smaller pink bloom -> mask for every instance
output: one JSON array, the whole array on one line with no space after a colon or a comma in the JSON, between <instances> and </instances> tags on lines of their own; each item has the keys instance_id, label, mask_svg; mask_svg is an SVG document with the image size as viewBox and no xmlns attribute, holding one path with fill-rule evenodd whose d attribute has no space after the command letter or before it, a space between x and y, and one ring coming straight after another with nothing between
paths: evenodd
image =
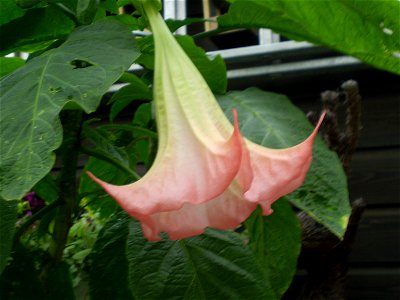
<instances>
[{"instance_id":1,"label":"smaller pink bloom","mask_svg":"<svg viewBox=\"0 0 400 300\"><path fill-rule=\"evenodd\" d=\"M250 153L253 173L253 180L250 189L243 195L248 201L260 204L263 210L263 215L268 215L272 213L271 204L281 197L295 190L303 184L306 174L312 162L312 147L314 139L325 116L325 111L321 116L313 132L308 138L298 145L284 149L270 149L248 141L246 143Z\"/></svg>"}]
</instances>

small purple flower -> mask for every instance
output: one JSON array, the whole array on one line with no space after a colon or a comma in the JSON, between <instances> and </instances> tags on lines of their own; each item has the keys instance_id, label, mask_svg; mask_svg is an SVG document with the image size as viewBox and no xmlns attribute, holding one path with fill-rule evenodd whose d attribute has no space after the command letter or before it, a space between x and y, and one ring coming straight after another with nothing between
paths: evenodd
<instances>
[{"instance_id":1,"label":"small purple flower","mask_svg":"<svg viewBox=\"0 0 400 300\"><path fill-rule=\"evenodd\" d=\"M24 198L24 200L28 201L30 206L32 210L38 210L45 206L45 202L40 198L37 196L36 192L29 192Z\"/></svg>"}]
</instances>

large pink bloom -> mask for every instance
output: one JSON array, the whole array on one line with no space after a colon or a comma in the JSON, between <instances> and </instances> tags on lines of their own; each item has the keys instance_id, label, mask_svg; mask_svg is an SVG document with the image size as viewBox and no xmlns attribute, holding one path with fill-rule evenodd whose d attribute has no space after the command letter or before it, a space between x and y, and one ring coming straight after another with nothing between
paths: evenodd
<instances>
[{"instance_id":1,"label":"large pink bloom","mask_svg":"<svg viewBox=\"0 0 400 300\"><path fill-rule=\"evenodd\" d=\"M144 234L150 240L156 241L160 239L159 233L166 232L171 239L180 239L202 233L206 227L222 229L233 229L244 221L258 205L262 206L265 215L271 213L270 205L280 197L292 191L301 185L311 162L313 141L319 126L314 131L304 142L292 148L277 150L265 148L243 139L238 128L236 111L234 111L234 127L227 120L202 76L175 40L156 9L149 3L144 1L143 6L152 28L155 44L154 98L159 139L158 152L153 165L143 178L136 182L123 186L115 186L102 181L89 172L90 177L104 188L119 204L126 211L141 222Z\"/></svg>"}]
</instances>

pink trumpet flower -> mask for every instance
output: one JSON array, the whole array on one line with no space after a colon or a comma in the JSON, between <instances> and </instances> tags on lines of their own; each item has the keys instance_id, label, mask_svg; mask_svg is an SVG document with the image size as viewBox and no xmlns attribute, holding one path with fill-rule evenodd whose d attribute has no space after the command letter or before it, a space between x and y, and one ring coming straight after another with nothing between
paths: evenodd
<instances>
[{"instance_id":1,"label":"pink trumpet flower","mask_svg":"<svg viewBox=\"0 0 400 300\"><path fill-rule=\"evenodd\" d=\"M242 138L238 127L237 112L233 110L234 122L233 127L222 111L211 91L199 72L176 41L152 2L142 1L143 9L149 21L154 35L155 50L154 99L159 138L158 151L153 165L143 178L134 183L122 186L116 186L102 181L88 171L88 175L116 200L123 209L141 222L144 235L149 240L158 242L160 232L166 232L170 239L180 239L200 234L208 227L220 229L233 229L243 222L259 204L262 208L265 215L272 213L270 205L280 197L292 191L301 185L311 162L313 141L323 117L311 135L303 143L290 148L279 150L269 149L255 144Z\"/></svg>"}]
</instances>

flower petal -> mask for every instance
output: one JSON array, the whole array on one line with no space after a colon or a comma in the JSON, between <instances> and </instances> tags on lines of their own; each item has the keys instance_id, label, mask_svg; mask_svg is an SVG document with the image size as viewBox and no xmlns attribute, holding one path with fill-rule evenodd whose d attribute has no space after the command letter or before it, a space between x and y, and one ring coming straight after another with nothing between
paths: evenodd
<instances>
[{"instance_id":1,"label":"flower petal","mask_svg":"<svg viewBox=\"0 0 400 300\"><path fill-rule=\"evenodd\" d=\"M181 132L180 138L186 134L186 138L181 140L179 145L169 147L161 153L157 153L157 158L148 173L139 181L123 186L116 186L102 181L89 172L87 174L118 202L120 206L132 216L140 219L144 215L151 214L179 209L186 203L199 204L210 200L218 196L229 186L239 170L241 164L242 148L243 141L238 128L236 111L234 111L234 132L229 140L211 149L202 143L189 133Z\"/></svg>"},{"instance_id":2,"label":"flower petal","mask_svg":"<svg viewBox=\"0 0 400 300\"><path fill-rule=\"evenodd\" d=\"M281 197L293 191L302 185L312 160L312 147L314 139L325 115L325 111L321 116L319 121L312 134L303 142L293 147L284 149L271 149L260 146L249 141L246 142L250 152L254 176L252 184L250 188L245 194L245 198L249 201L258 203L262 206L264 215L268 215L272 213L271 204Z\"/></svg>"},{"instance_id":3,"label":"flower petal","mask_svg":"<svg viewBox=\"0 0 400 300\"><path fill-rule=\"evenodd\" d=\"M180 209L173 211L155 213L148 216L144 216L140 219L145 237L152 241L156 241L160 240L159 233L166 232L170 239L176 240L193 236L203 233L204 229L208 227L219 229L234 229L247 219L258 204L254 202L247 201L242 195L250 186L252 178L252 172L249 153L246 148L244 148L240 171L228 188L219 196L207 202L199 204L186 203Z\"/></svg>"},{"instance_id":4,"label":"flower petal","mask_svg":"<svg viewBox=\"0 0 400 300\"><path fill-rule=\"evenodd\" d=\"M222 195L208 202L196 205L188 203L184 205L181 209L175 211L155 213L141 220L143 232L146 238L152 241L156 241L160 240L159 235L160 232L166 232L170 239L176 240L198 235L204 232L205 227L209 227L219 229L234 229L244 221L252 212L258 204L247 201L243 198L243 192L239 184L234 182Z\"/></svg>"}]
</instances>

